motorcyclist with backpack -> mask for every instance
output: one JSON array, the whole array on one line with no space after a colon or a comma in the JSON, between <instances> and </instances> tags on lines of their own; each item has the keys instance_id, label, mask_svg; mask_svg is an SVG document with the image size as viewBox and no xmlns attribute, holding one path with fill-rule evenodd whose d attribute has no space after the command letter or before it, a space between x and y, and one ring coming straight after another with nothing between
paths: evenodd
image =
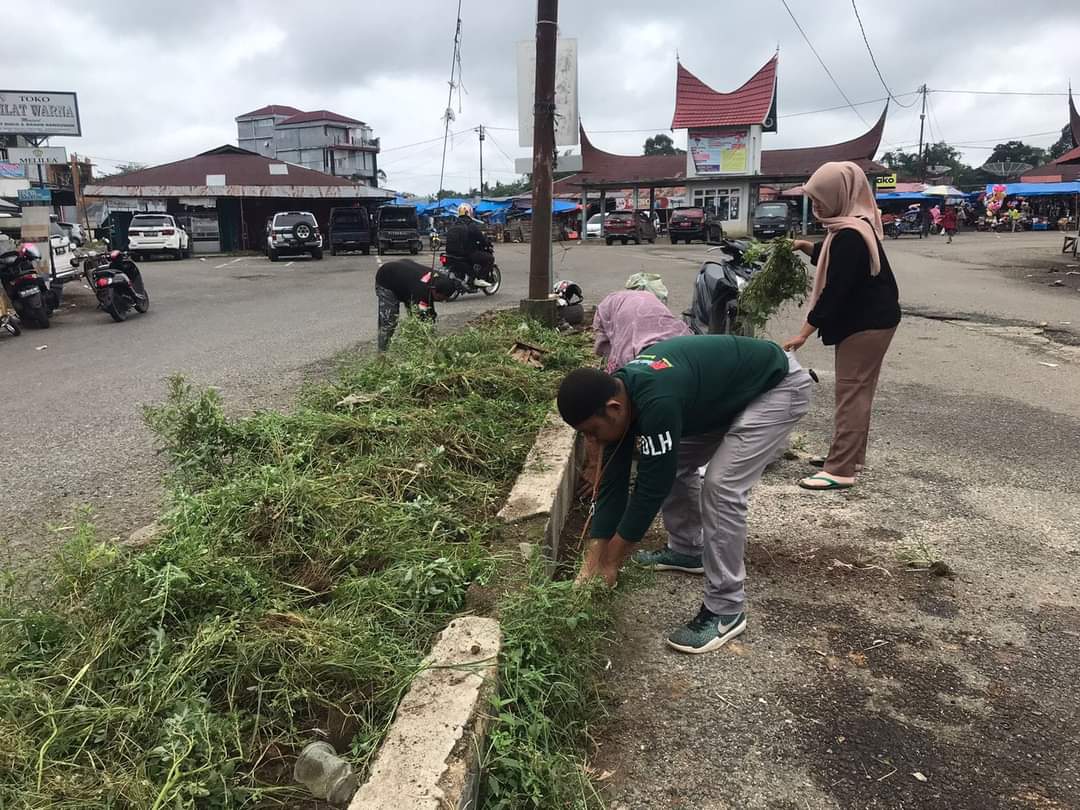
<instances>
[{"instance_id":1,"label":"motorcyclist with backpack","mask_svg":"<svg viewBox=\"0 0 1080 810\"><path fill-rule=\"evenodd\" d=\"M481 275L489 277L495 262L491 243L478 224L472 217L472 206L463 202L458 209L458 216L446 232L445 244L448 258L467 262L470 268L478 265L481 269ZM471 283L477 287L487 287L491 284L482 278L471 277Z\"/></svg>"}]
</instances>

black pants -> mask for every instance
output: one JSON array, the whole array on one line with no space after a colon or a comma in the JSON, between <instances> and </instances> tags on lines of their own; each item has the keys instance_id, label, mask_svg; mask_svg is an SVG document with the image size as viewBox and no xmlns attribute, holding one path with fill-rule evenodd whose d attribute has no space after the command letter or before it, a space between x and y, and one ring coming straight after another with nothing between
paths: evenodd
<instances>
[{"instance_id":1,"label":"black pants","mask_svg":"<svg viewBox=\"0 0 1080 810\"><path fill-rule=\"evenodd\" d=\"M492 268L495 262L493 254L487 251L481 250L472 250L469 255L469 260L471 264L480 267L480 275L486 280L490 279Z\"/></svg>"},{"instance_id":2,"label":"black pants","mask_svg":"<svg viewBox=\"0 0 1080 810\"><path fill-rule=\"evenodd\" d=\"M377 319L377 345L380 352L386 351L397 325L400 311L400 301L390 289L376 284L376 295L378 308Z\"/></svg>"}]
</instances>

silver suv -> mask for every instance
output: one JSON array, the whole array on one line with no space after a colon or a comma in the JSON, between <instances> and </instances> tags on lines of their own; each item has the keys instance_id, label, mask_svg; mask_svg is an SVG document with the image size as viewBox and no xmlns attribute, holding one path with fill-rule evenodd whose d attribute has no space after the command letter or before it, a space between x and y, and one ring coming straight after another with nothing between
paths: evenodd
<instances>
[{"instance_id":1,"label":"silver suv","mask_svg":"<svg viewBox=\"0 0 1080 810\"><path fill-rule=\"evenodd\" d=\"M267 221L266 248L270 261L275 262L283 255L309 253L313 259L319 260L323 259L323 239L316 219L312 213L299 211L278 212Z\"/></svg>"}]
</instances>

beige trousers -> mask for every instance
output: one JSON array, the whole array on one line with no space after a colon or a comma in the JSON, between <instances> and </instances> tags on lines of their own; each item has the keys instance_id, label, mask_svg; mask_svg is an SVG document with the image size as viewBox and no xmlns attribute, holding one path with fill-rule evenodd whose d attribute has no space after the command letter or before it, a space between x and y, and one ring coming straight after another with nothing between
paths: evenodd
<instances>
[{"instance_id":1,"label":"beige trousers","mask_svg":"<svg viewBox=\"0 0 1080 810\"><path fill-rule=\"evenodd\" d=\"M873 400L882 364L896 329L862 331L850 335L835 347L835 421L833 439L824 469L834 475L852 478L856 472L856 465L864 465Z\"/></svg>"}]
</instances>

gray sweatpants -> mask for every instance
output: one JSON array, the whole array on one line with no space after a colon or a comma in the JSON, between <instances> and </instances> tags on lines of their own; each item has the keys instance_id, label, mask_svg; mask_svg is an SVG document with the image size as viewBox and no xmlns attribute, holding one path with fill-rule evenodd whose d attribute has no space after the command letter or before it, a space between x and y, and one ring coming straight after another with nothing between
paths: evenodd
<instances>
[{"instance_id":1,"label":"gray sweatpants","mask_svg":"<svg viewBox=\"0 0 1080 810\"><path fill-rule=\"evenodd\" d=\"M684 437L679 448L679 462L676 481L662 508L663 522L669 534L668 548L678 553L702 556L706 579L704 604L711 612L734 615L745 608L745 574L744 555L747 533L747 511L749 494L768 464L777 458L795 425L809 410L811 377L790 357L788 374L778 385L749 404L725 433ZM704 464L707 469L703 481L698 471Z\"/></svg>"}]
</instances>

